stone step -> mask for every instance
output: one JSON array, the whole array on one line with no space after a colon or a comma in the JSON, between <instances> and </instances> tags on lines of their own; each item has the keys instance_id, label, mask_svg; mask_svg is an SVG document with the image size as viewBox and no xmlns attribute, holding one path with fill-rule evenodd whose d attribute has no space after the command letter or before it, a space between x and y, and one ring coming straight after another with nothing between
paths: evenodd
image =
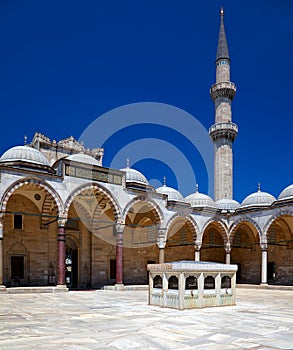
<instances>
[{"instance_id":1,"label":"stone step","mask_svg":"<svg viewBox=\"0 0 293 350\"><path fill-rule=\"evenodd\" d=\"M43 286L38 286L36 287L14 287L6 288L6 293L11 294L19 294L38 293L54 293L67 292L68 290L68 288L64 286Z\"/></svg>"}]
</instances>

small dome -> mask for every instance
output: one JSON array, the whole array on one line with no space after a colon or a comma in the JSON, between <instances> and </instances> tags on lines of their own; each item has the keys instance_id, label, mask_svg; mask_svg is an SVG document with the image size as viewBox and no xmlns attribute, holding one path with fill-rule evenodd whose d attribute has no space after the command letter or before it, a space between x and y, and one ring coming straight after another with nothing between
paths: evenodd
<instances>
[{"instance_id":1,"label":"small dome","mask_svg":"<svg viewBox=\"0 0 293 350\"><path fill-rule=\"evenodd\" d=\"M258 191L249 195L245 198L241 204L241 207L248 206L269 206L276 200L275 197L270 194L266 192L262 192L260 189L260 184L258 187Z\"/></svg>"},{"instance_id":2,"label":"small dome","mask_svg":"<svg viewBox=\"0 0 293 350\"><path fill-rule=\"evenodd\" d=\"M86 164L95 165L99 166L100 164L95 158L89 155L82 153L76 153L78 154L73 154L67 157L68 160L74 161Z\"/></svg>"},{"instance_id":3,"label":"small dome","mask_svg":"<svg viewBox=\"0 0 293 350\"><path fill-rule=\"evenodd\" d=\"M218 209L225 210L235 210L241 205L237 201L232 199L224 198L225 199L221 199L215 202L215 204Z\"/></svg>"},{"instance_id":4,"label":"small dome","mask_svg":"<svg viewBox=\"0 0 293 350\"><path fill-rule=\"evenodd\" d=\"M198 192L198 186L196 186L196 192L192 194L191 194L185 198L185 201L191 205L191 207L195 208L198 207L215 207L215 204L212 198L207 195Z\"/></svg>"},{"instance_id":5,"label":"small dome","mask_svg":"<svg viewBox=\"0 0 293 350\"><path fill-rule=\"evenodd\" d=\"M290 185L283 190L280 194L278 198L279 199L283 199L289 197L293 197L293 184L291 185Z\"/></svg>"},{"instance_id":6,"label":"small dome","mask_svg":"<svg viewBox=\"0 0 293 350\"><path fill-rule=\"evenodd\" d=\"M136 183L144 185L148 185L148 182L146 178L143 174L136 170L129 167L124 168L119 170L122 171L126 172L126 175L125 180L126 178L126 183Z\"/></svg>"},{"instance_id":7,"label":"small dome","mask_svg":"<svg viewBox=\"0 0 293 350\"><path fill-rule=\"evenodd\" d=\"M47 166L50 166L49 162L45 156L39 151L38 150L27 145L25 146L17 146L13 147L8 150L1 156L0 161L2 163L10 162L23 161L35 164Z\"/></svg>"},{"instance_id":8,"label":"small dome","mask_svg":"<svg viewBox=\"0 0 293 350\"><path fill-rule=\"evenodd\" d=\"M179 191L173 188L166 186L166 180L164 177L164 185L156 189L156 192L162 194L164 194L168 196L168 200L171 201L184 201L183 197Z\"/></svg>"}]
</instances>

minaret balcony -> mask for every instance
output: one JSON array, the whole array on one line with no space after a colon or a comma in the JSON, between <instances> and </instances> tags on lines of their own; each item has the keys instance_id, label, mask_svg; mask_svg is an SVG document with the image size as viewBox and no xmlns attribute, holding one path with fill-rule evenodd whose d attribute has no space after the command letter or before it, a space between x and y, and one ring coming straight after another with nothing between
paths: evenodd
<instances>
[{"instance_id":1,"label":"minaret balcony","mask_svg":"<svg viewBox=\"0 0 293 350\"><path fill-rule=\"evenodd\" d=\"M238 132L238 127L235 123L229 122L225 122L227 123L217 123L213 125L209 128L209 134L213 141L216 141L217 139L224 138L229 139L233 141L236 137Z\"/></svg>"},{"instance_id":2,"label":"minaret balcony","mask_svg":"<svg viewBox=\"0 0 293 350\"><path fill-rule=\"evenodd\" d=\"M231 100L233 99L236 93L236 85L233 83L229 81L225 82L221 82L213 84L210 90L210 95L213 101L214 101L219 98L228 98Z\"/></svg>"}]
</instances>

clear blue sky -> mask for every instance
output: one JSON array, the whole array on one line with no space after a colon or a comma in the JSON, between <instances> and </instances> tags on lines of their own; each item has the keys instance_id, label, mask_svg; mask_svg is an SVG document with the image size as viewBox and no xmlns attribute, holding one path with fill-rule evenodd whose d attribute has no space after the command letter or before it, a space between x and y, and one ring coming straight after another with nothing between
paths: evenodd
<instances>
[{"instance_id":1,"label":"clear blue sky","mask_svg":"<svg viewBox=\"0 0 293 350\"><path fill-rule=\"evenodd\" d=\"M137 102L158 102L172 105L182 109L193 115L208 129L214 121L214 107L209 95L209 88L215 81L215 67L214 63L219 29L219 10L222 5L225 11L225 25L231 60L231 80L237 84L237 93L233 103L233 121L239 125L239 133L234 145L234 198L241 202L246 195L257 190L257 182L261 183L262 190L278 196L282 189L293 182L292 141L292 112L293 0L201 1L190 0L106 1L43 1L1 0L0 5L0 72L1 154L10 147L22 144L24 135L28 135L30 141L36 130L57 141L72 135L78 139L85 128L99 116L116 107ZM141 128L122 131L105 144L105 166L109 165L115 152L135 138L159 138L168 133L157 128ZM176 186L176 175L162 162L146 159L133 164L149 178L156 178L161 181L165 174L168 178L168 185ZM171 130L169 136L186 155L196 170L201 192L208 192L208 185L202 159L187 143L173 135ZM194 192L194 184L189 183L189 193Z\"/></svg>"}]
</instances>

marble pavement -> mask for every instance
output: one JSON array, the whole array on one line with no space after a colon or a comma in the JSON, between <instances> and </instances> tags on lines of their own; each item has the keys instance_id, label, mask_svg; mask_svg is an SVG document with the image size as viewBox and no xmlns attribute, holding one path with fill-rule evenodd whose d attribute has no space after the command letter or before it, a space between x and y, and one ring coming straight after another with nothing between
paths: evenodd
<instances>
[{"instance_id":1,"label":"marble pavement","mask_svg":"<svg viewBox=\"0 0 293 350\"><path fill-rule=\"evenodd\" d=\"M214 349L293 349L293 290L267 290L239 288L237 291L236 306L187 310L182 311L147 305L147 291L140 290L118 291L105 290L87 291L73 291L66 293L54 294L50 293L36 294L0 294L0 349L72 349L76 350L89 349L164 349Z\"/></svg>"}]
</instances>

